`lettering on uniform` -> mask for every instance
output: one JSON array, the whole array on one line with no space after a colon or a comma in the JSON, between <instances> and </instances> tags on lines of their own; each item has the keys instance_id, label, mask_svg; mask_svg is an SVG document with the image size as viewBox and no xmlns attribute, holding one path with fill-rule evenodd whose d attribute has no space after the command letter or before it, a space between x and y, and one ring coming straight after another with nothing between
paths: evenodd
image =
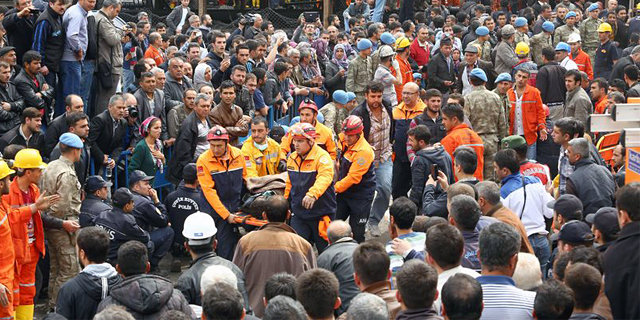
<instances>
[{"instance_id":1,"label":"lettering on uniform","mask_svg":"<svg viewBox=\"0 0 640 320\"><path fill-rule=\"evenodd\" d=\"M202 175L204 174L204 170L203 166L197 166L197 175Z\"/></svg>"},{"instance_id":2,"label":"lettering on uniform","mask_svg":"<svg viewBox=\"0 0 640 320\"><path fill-rule=\"evenodd\" d=\"M101 225L97 225L95 226L105 231L109 234L109 238L110 240L114 240L115 238L115 232L109 228Z\"/></svg>"},{"instance_id":3,"label":"lettering on uniform","mask_svg":"<svg viewBox=\"0 0 640 320\"><path fill-rule=\"evenodd\" d=\"M193 199L185 197L178 197L171 203L171 207L183 210L194 210L198 211L199 207L197 203Z\"/></svg>"}]
</instances>

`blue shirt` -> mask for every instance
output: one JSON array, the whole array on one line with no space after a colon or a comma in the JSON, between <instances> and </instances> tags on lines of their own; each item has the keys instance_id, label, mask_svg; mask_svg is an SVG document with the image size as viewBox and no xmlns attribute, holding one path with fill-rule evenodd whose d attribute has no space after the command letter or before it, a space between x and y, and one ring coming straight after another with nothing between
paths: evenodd
<instances>
[{"instance_id":1,"label":"blue shirt","mask_svg":"<svg viewBox=\"0 0 640 320\"><path fill-rule=\"evenodd\" d=\"M74 53L82 49L83 55L82 60L84 60L84 55L86 52L88 46L87 23L87 11L82 8L79 4L75 4L68 9L64 14L62 23L65 30L66 37L65 46L62 58L63 61L77 61Z\"/></svg>"},{"instance_id":2,"label":"blue shirt","mask_svg":"<svg viewBox=\"0 0 640 320\"><path fill-rule=\"evenodd\" d=\"M260 110L266 107L268 107L265 103L263 95L260 89L258 88L254 91L253 98L254 103L255 107L255 110Z\"/></svg>"}]
</instances>

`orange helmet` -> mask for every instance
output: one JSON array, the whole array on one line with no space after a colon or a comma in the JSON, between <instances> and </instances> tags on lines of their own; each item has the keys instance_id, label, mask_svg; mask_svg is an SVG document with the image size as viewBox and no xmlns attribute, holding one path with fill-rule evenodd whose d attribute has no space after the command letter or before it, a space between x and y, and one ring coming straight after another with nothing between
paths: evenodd
<instances>
[{"instance_id":1,"label":"orange helmet","mask_svg":"<svg viewBox=\"0 0 640 320\"><path fill-rule=\"evenodd\" d=\"M317 115L318 111L318 108L314 101L308 98L305 98L304 101L301 102L298 108L298 111L300 111L305 108L313 110Z\"/></svg>"},{"instance_id":2,"label":"orange helmet","mask_svg":"<svg viewBox=\"0 0 640 320\"><path fill-rule=\"evenodd\" d=\"M350 115L343 121L342 126L342 131L347 135L356 135L362 133L364 129L363 123L361 118L355 115Z\"/></svg>"},{"instance_id":3,"label":"orange helmet","mask_svg":"<svg viewBox=\"0 0 640 320\"><path fill-rule=\"evenodd\" d=\"M228 141L229 140L229 136L226 130L226 129L221 126L217 125L214 125L209 131L206 137L207 141L212 140L224 140Z\"/></svg>"},{"instance_id":4,"label":"orange helmet","mask_svg":"<svg viewBox=\"0 0 640 320\"><path fill-rule=\"evenodd\" d=\"M308 123L302 123L300 122L295 124L295 125L291 127L290 131L293 138L305 138L314 141L316 137L316 130L314 126Z\"/></svg>"}]
</instances>

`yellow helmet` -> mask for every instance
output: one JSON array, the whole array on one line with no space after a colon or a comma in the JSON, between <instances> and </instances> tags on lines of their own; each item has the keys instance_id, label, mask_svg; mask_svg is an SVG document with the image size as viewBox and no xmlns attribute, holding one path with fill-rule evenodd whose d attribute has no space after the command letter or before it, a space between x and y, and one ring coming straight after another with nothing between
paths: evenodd
<instances>
[{"instance_id":1,"label":"yellow helmet","mask_svg":"<svg viewBox=\"0 0 640 320\"><path fill-rule=\"evenodd\" d=\"M396 40L396 49L402 49L410 46L411 44L410 40L408 38L404 37L401 37Z\"/></svg>"},{"instance_id":2,"label":"yellow helmet","mask_svg":"<svg viewBox=\"0 0 640 320\"><path fill-rule=\"evenodd\" d=\"M15 171L10 169L8 165L4 160L0 160L0 180L4 179L5 178L10 175L15 173Z\"/></svg>"},{"instance_id":3,"label":"yellow helmet","mask_svg":"<svg viewBox=\"0 0 640 320\"><path fill-rule=\"evenodd\" d=\"M611 25L605 22L605 23L600 24L597 30L597 32L613 32L612 29Z\"/></svg>"},{"instance_id":4,"label":"yellow helmet","mask_svg":"<svg viewBox=\"0 0 640 320\"><path fill-rule=\"evenodd\" d=\"M43 169L47 167L46 163L43 162L40 154L37 149L26 148L21 150L16 154L13 166L14 168L25 169L33 169L38 168Z\"/></svg>"},{"instance_id":5,"label":"yellow helmet","mask_svg":"<svg viewBox=\"0 0 640 320\"><path fill-rule=\"evenodd\" d=\"M518 42L515 48L515 53L518 55L528 55L530 51L530 49L529 45L524 42Z\"/></svg>"}]
</instances>

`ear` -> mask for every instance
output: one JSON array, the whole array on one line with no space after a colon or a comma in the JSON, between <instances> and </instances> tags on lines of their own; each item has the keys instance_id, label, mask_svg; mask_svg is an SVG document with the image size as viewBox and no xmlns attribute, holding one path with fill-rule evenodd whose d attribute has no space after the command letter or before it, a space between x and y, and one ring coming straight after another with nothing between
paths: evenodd
<instances>
[{"instance_id":1,"label":"ear","mask_svg":"<svg viewBox=\"0 0 640 320\"><path fill-rule=\"evenodd\" d=\"M145 273L149 273L150 269L150 264L148 261L146 262Z\"/></svg>"},{"instance_id":2,"label":"ear","mask_svg":"<svg viewBox=\"0 0 640 320\"><path fill-rule=\"evenodd\" d=\"M535 308L532 312L532 315L534 319L538 319L537 314L536 316Z\"/></svg>"},{"instance_id":3,"label":"ear","mask_svg":"<svg viewBox=\"0 0 640 320\"><path fill-rule=\"evenodd\" d=\"M354 284L355 282L356 286L360 287L361 285L362 284L360 279L357 273L354 272L353 274L354 280Z\"/></svg>"},{"instance_id":4,"label":"ear","mask_svg":"<svg viewBox=\"0 0 640 320\"><path fill-rule=\"evenodd\" d=\"M240 319L245 319L246 315L246 310L243 309L242 315Z\"/></svg>"},{"instance_id":5,"label":"ear","mask_svg":"<svg viewBox=\"0 0 640 320\"><path fill-rule=\"evenodd\" d=\"M262 216L261 214L263 220L264 220L268 221L267 217L266 212L262 212Z\"/></svg>"},{"instance_id":6,"label":"ear","mask_svg":"<svg viewBox=\"0 0 640 320\"><path fill-rule=\"evenodd\" d=\"M266 297L263 297L263 305L266 307L268 305L268 301L267 301Z\"/></svg>"},{"instance_id":7,"label":"ear","mask_svg":"<svg viewBox=\"0 0 640 320\"><path fill-rule=\"evenodd\" d=\"M392 278L392 274L391 270L388 270L387 274L387 278L385 279L390 280Z\"/></svg>"},{"instance_id":8,"label":"ear","mask_svg":"<svg viewBox=\"0 0 640 320\"><path fill-rule=\"evenodd\" d=\"M395 294L397 301L401 304L403 304L403 301L399 290L396 290L396 294Z\"/></svg>"},{"instance_id":9,"label":"ear","mask_svg":"<svg viewBox=\"0 0 640 320\"><path fill-rule=\"evenodd\" d=\"M445 304L441 304L441 316L445 318L446 319L448 319L445 306L443 305Z\"/></svg>"},{"instance_id":10,"label":"ear","mask_svg":"<svg viewBox=\"0 0 640 320\"><path fill-rule=\"evenodd\" d=\"M390 215L390 225L394 225L395 223L394 217Z\"/></svg>"},{"instance_id":11,"label":"ear","mask_svg":"<svg viewBox=\"0 0 640 320\"><path fill-rule=\"evenodd\" d=\"M340 297L337 297L337 298L334 304L334 310L337 310L342 304Z\"/></svg>"},{"instance_id":12,"label":"ear","mask_svg":"<svg viewBox=\"0 0 640 320\"><path fill-rule=\"evenodd\" d=\"M436 291L433 299L435 302L438 298L440 293L439 294L439 290L436 289Z\"/></svg>"},{"instance_id":13,"label":"ear","mask_svg":"<svg viewBox=\"0 0 640 320\"><path fill-rule=\"evenodd\" d=\"M287 211L286 220L289 220L291 218L291 214L292 214L290 210Z\"/></svg>"},{"instance_id":14,"label":"ear","mask_svg":"<svg viewBox=\"0 0 640 320\"><path fill-rule=\"evenodd\" d=\"M212 243L214 251L216 250L218 243L217 239L214 239L213 243Z\"/></svg>"},{"instance_id":15,"label":"ear","mask_svg":"<svg viewBox=\"0 0 640 320\"><path fill-rule=\"evenodd\" d=\"M185 241L183 245L184 245L184 248L188 251L190 251L190 248L187 241Z\"/></svg>"},{"instance_id":16,"label":"ear","mask_svg":"<svg viewBox=\"0 0 640 320\"><path fill-rule=\"evenodd\" d=\"M510 263L513 268L514 272L518 261L518 253L514 254L510 259Z\"/></svg>"},{"instance_id":17,"label":"ear","mask_svg":"<svg viewBox=\"0 0 640 320\"><path fill-rule=\"evenodd\" d=\"M449 213L448 218L449 224L453 226L456 226L455 220L453 218Z\"/></svg>"},{"instance_id":18,"label":"ear","mask_svg":"<svg viewBox=\"0 0 640 320\"><path fill-rule=\"evenodd\" d=\"M118 273L119 274L123 276L125 275L123 274L119 265L120 264L116 264L116 270Z\"/></svg>"}]
</instances>

